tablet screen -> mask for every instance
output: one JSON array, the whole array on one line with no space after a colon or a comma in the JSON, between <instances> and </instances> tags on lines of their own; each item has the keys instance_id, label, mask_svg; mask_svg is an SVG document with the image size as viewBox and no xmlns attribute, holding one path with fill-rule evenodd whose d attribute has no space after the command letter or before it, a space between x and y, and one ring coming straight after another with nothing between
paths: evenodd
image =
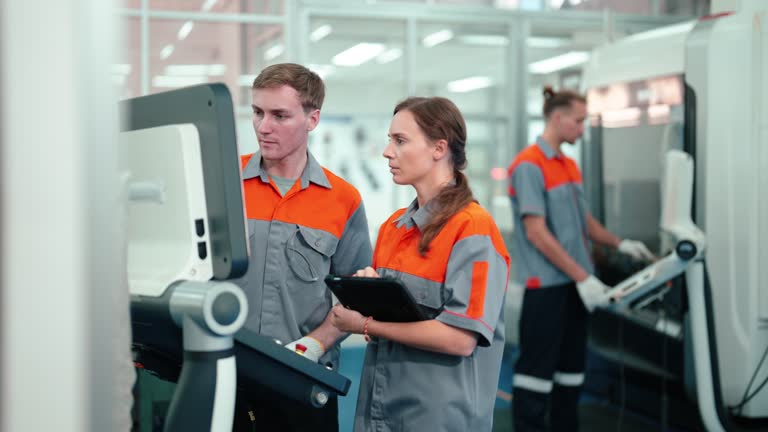
<instances>
[{"instance_id":1,"label":"tablet screen","mask_svg":"<svg viewBox=\"0 0 768 432\"><path fill-rule=\"evenodd\" d=\"M348 308L355 310L366 316L372 316L375 320L385 322L407 322L418 321L427 319L425 313L415 301L405 286L398 280L390 278L374 278L328 275L325 279L326 283L339 300L341 304Z\"/></svg>"}]
</instances>

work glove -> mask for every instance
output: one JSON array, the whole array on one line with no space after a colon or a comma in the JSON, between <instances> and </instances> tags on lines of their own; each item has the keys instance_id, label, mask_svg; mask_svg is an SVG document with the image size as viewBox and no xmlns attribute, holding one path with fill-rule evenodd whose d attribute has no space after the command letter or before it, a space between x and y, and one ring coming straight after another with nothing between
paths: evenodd
<instances>
[{"instance_id":1,"label":"work glove","mask_svg":"<svg viewBox=\"0 0 768 432\"><path fill-rule=\"evenodd\" d=\"M592 313L595 307L607 304L609 300L606 294L610 288L593 275L589 275L586 279L576 283L577 289L582 301L588 312Z\"/></svg>"},{"instance_id":2,"label":"work glove","mask_svg":"<svg viewBox=\"0 0 768 432\"><path fill-rule=\"evenodd\" d=\"M629 239L624 239L619 243L618 247L618 251L628 255L637 260L642 261L653 261L656 257L650 251L643 242Z\"/></svg>"},{"instance_id":3,"label":"work glove","mask_svg":"<svg viewBox=\"0 0 768 432\"><path fill-rule=\"evenodd\" d=\"M297 353L315 362L318 362L320 358L325 352L325 348L321 342L314 338L309 336L305 336L284 346L286 348Z\"/></svg>"}]
</instances>

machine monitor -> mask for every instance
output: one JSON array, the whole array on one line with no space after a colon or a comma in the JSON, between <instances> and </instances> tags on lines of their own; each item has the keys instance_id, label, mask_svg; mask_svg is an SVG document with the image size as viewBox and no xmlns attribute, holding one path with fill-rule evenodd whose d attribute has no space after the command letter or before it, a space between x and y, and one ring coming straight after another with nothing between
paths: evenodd
<instances>
[{"instance_id":1,"label":"machine monitor","mask_svg":"<svg viewBox=\"0 0 768 432\"><path fill-rule=\"evenodd\" d=\"M216 83L196 86L125 100L119 103L121 118L125 119L120 131L133 131L179 124L190 124L195 126L199 139L207 207L210 248L210 256L213 267L213 280L225 280L241 277L247 269L248 257L246 228L242 202L241 178L231 95L225 85ZM232 145L219 145L219 143L232 143Z\"/></svg>"},{"instance_id":2,"label":"machine monitor","mask_svg":"<svg viewBox=\"0 0 768 432\"><path fill-rule=\"evenodd\" d=\"M348 379L275 343L273 339L241 328L249 309L259 305L248 305L242 290L229 280L242 276L248 269L247 237L231 94L223 84L207 84L121 101L120 108L125 121L120 136L120 158L127 191L128 273L131 292L131 311L134 359L138 366L163 379L179 383L168 415L176 430L190 430L189 423L224 424L230 420L231 408L200 400L201 396L219 395L219 387L226 384L231 391L223 402L233 402L235 385L248 392L276 392L317 407L325 405L331 395L346 394L351 383ZM219 368L224 368L218 358L230 360L225 382L214 386L200 378L207 366L186 355L190 353L207 352ZM212 416L200 420L200 415L213 412Z\"/></svg>"}]
</instances>

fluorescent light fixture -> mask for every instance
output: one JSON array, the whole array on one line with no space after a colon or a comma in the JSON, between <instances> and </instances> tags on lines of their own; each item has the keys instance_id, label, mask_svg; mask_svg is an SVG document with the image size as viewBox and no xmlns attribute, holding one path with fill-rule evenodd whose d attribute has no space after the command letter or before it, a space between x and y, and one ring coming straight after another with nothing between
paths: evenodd
<instances>
[{"instance_id":1,"label":"fluorescent light fixture","mask_svg":"<svg viewBox=\"0 0 768 432\"><path fill-rule=\"evenodd\" d=\"M509 41L507 37L502 35L495 35L470 34L466 35L463 35L458 38L460 42L470 45L491 46L503 46L507 45Z\"/></svg>"},{"instance_id":2,"label":"fluorescent light fixture","mask_svg":"<svg viewBox=\"0 0 768 432\"><path fill-rule=\"evenodd\" d=\"M380 64L385 64L394 61L402 56L402 49L398 48L392 48L383 52L375 58L375 61Z\"/></svg>"},{"instance_id":3,"label":"fluorescent light fixture","mask_svg":"<svg viewBox=\"0 0 768 432\"><path fill-rule=\"evenodd\" d=\"M193 28L194 25L192 21L186 21L181 27L178 32L177 37L180 41L185 39L189 34Z\"/></svg>"},{"instance_id":4,"label":"fluorescent light fixture","mask_svg":"<svg viewBox=\"0 0 768 432\"><path fill-rule=\"evenodd\" d=\"M564 46L569 40L561 38L553 37L528 37L526 40L527 46L534 48L558 48Z\"/></svg>"},{"instance_id":5,"label":"fluorescent light fixture","mask_svg":"<svg viewBox=\"0 0 768 432\"><path fill-rule=\"evenodd\" d=\"M275 59L283 53L285 49L284 45L277 43L265 51L263 56L265 61L269 61Z\"/></svg>"},{"instance_id":6,"label":"fluorescent light fixture","mask_svg":"<svg viewBox=\"0 0 768 432\"><path fill-rule=\"evenodd\" d=\"M358 66L378 56L385 50L385 46L383 44L375 43L360 43L335 55L332 59L332 63L338 66Z\"/></svg>"},{"instance_id":7,"label":"fluorescent light fixture","mask_svg":"<svg viewBox=\"0 0 768 432\"><path fill-rule=\"evenodd\" d=\"M111 73L117 75L127 75L131 73L132 67L130 64L112 64L111 67Z\"/></svg>"},{"instance_id":8,"label":"fluorescent light fixture","mask_svg":"<svg viewBox=\"0 0 768 432\"><path fill-rule=\"evenodd\" d=\"M552 8L557 9L561 8L565 0L549 0L549 2Z\"/></svg>"},{"instance_id":9,"label":"fluorescent light fixture","mask_svg":"<svg viewBox=\"0 0 768 432\"><path fill-rule=\"evenodd\" d=\"M161 87L170 88L185 87L209 82L206 76L176 76L158 75L152 78L152 85L155 87Z\"/></svg>"},{"instance_id":10,"label":"fluorescent light fixture","mask_svg":"<svg viewBox=\"0 0 768 432\"><path fill-rule=\"evenodd\" d=\"M583 1L581 0L569 0L570 4L574 5L578 5Z\"/></svg>"},{"instance_id":11,"label":"fluorescent light fixture","mask_svg":"<svg viewBox=\"0 0 768 432\"><path fill-rule=\"evenodd\" d=\"M453 38L454 35L452 31L448 29L444 29L428 35L423 38L422 41L423 46L430 48L447 41Z\"/></svg>"},{"instance_id":12,"label":"fluorescent light fixture","mask_svg":"<svg viewBox=\"0 0 768 432\"><path fill-rule=\"evenodd\" d=\"M317 42L329 35L332 31L332 26L327 24L318 27L310 33L309 39L313 42Z\"/></svg>"},{"instance_id":13,"label":"fluorescent light fixture","mask_svg":"<svg viewBox=\"0 0 768 432\"><path fill-rule=\"evenodd\" d=\"M546 74L585 63L589 58L589 53L582 51L572 51L565 54L534 62L529 65L529 72L535 74Z\"/></svg>"},{"instance_id":14,"label":"fluorescent light fixture","mask_svg":"<svg viewBox=\"0 0 768 432\"><path fill-rule=\"evenodd\" d=\"M226 71L226 65L222 64L189 64L185 65L168 65L165 69L165 75L172 76L202 76L206 75L211 76L222 76Z\"/></svg>"},{"instance_id":15,"label":"fluorescent light fixture","mask_svg":"<svg viewBox=\"0 0 768 432\"><path fill-rule=\"evenodd\" d=\"M325 64L308 64L308 68L318 74L323 80L336 71L336 69L333 65Z\"/></svg>"},{"instance_id":16,"label":"fluorescent light fixture","mask_svg":"<svg viewBox=\"0 0 768 432\"><path fill-rule=\"evenodd\" d=\"M172 54L174 50L174 46L170 44L165 46L164 46L160 52L160 56L162 60L166 59Z\"/></svg>"},{"instance_id":17,"label":"fluorescent light fixture","mask_svg":"<svg viewBox=\"0 0 768 432\"><path fill-rule=\"evenodd\" d=\"M516 9L520 8L520 0L495 0L495 5L497 8L512 9ZM525 0L523 0L523 3L525 3Z\"/></svg>"},{"instance_id":18,"label":"fluorescent light fixture","mask_svg":"<svg viewBox=\"0 0 768 432\"><path fill-rule=\"evenodd\" d=\"M252 87L254 81L256 77L256 75L240 75L238 79L238 85L242 87Z\"/></svg>"},{"instance_id":19,"label":"fluorescent light fixture","mask_svg":"<svg viewBox=\"0 0 768 432\"><path fill-rule=\"evenodd\" d=\"M463 93L475 90L489 87L492 83L490 78L486 76L475 76L449 82L448 81L447 87L449 91L456 93Z\"/></svg>"},{"instance_id":20,"label":"fluorescent light fixture","mask_svg":"<svg viewBox=\"0 0 768 432\"><path fill-rule=\"evenodd\" d=\"M202 11L205 12L210 11L217 1L218 0L206 0L203 4L201 8Z\"/></svg>"}]
</instances>

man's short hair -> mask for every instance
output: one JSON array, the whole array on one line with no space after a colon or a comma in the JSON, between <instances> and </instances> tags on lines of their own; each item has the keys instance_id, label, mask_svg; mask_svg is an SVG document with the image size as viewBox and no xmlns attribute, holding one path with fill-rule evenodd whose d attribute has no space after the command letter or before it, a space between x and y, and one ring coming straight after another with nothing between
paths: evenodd
<instances>
[{"instance_id":1,"label":"man's short hair","mask_svg":"<svg viewBox=\"0 0 768 432\"><path fill-rule=\"evenodd\" d=\"M301 65L292 63L282 63L269 66L261 71L252 84L252 89L275 88L285 85L290 86L298 92L299 98L306 113L314 109L321 109L324 100L325 88L323 80L316 73Z\"/></svg>"},{"instance_id":2,"label":"man's short hair","mask_svg":"<svg viewBox=\"0 0 768 432\"><path fill-rule=\"evenodd\" d=\"M570 109L574 101L580 102L586 105L587 101L586 97L574 91L565 89L555 92L552 87L547 85L543 89L544 104L543 105L543 115L545 119L548 119L554 110L563 109Z\"/></svg>"}]
</instances>

